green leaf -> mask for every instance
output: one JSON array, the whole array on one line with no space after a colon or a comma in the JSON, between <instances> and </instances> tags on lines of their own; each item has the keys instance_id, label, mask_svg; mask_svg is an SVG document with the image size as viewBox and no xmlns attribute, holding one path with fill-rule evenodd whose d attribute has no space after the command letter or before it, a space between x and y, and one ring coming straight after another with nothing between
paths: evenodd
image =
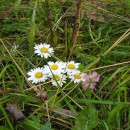
<instances>
[{"instance_id":1,"label":"green leaf","mask_svg":"<svg viewBox=\"0 0 130 130\"><path fill-rule=\"evenodd\" d=\"M117 112L119 112L122 108L126 106L127 105L122 104L118 104L115 108L114 106L114 109L110 112L108 116L107 123L111 123L115 121L116 116Z\"/></svg>"},{"instance_id":2,"label":"green leaf","mask_svg":"<svg viewBox=\"0 0 130 130\"><path fill-rule=\"evenodd\" d=\"M49 121L47 122L43 125L37 122L27 119L25 119L22 124L23 128L26 130L52 130L51 127L51 125Z\"/></svg>"},{"instance_id":3,"label":"green leaf","mask_svg":"<svg viewBox=\"0 0 130 130\"><path fill-rule=\"evenodd\" d=\"M4 116L7 121L8 124L10 128L10 130L14 130L14 128L8 117L8 115L2 105L0 103L0 112L1 110ZM1 130L1 129L0 128L0 130Z\"/></svg>"},{"instance_id":4,"label":"green leaf","mask_svg":"<svg viewBox=\"0 0 130 130\"><path fill-rule=\"evenodd\" d=\"M9 130L9 129L3 126L0 126L0 130Z\"/></svg>"},{"instance_id":5,"label":"green leaf","mask_svg":"<svg viewBox=\"0 0 130 130\"><path fill-rule=\"evenodd\" d=\"M52 130L51 127L51 123L49 121L45 123L43 128L39 129L42 130Z\"/></svg>"},{"instance_id":6,"label":"green leaf","mask_svg":"<svg viewBox=\"0 0 130 130\"><path fill-rule=\"evenodd\" d=\"M0 73L0 80L2 76L5 72L10 66L11 65L6 65L2 70Z\"/></svg>"},{"instance_id":7,"label":"green leaf","mask_svg":"<svg viewBox=\"0 0 130 130\"><path fill-rule=\"evenodd\" d=\"M22 123L22 125L24 129L33 130L41 130L39 129L45 126L40 124L40 123L27 119L25 119Z\"/></svg>"},{"instance_id":8,"label":"green leaf","mask_svg":"<svg viewBox=\"0 0 130 130\"><path fill-rule=\"evenodd\" d=\"M81 72L85 70L86 68L87 67L82 64L79 64L78 70L82 71Z\"/></svg>"},{"instance_id":9,"label":"green leaf","mask_svg":"<svg viewBox=\"0 0 130 130\"><path fill-rule=\"evenodd\" d=\"M55 33L53 40L54 44L57 45L58 39L58 37Z\"/></svg>"},{"instance_id":10,"label":"green leaf","mask_svg":"<svg viewBox=\"0 0 130 130\"><path fill-rule=\"evenodd\" d=\"M89 105L81 111L78 116L75 123L75 128L74 126L73 130L91 130L97 126L98 120L98 115L97 111L93 105Z\"/></svg>"},{"instance_id":11,"label":"green leaf","mask_svg":"<svg viewBox=\"0 0 130 130\"><path fill-rule=\"evenodd\" d=\"M28 34L29 47L31 52L33 51L34 43L35 37L36 23L35 24L36 13L38 1L36 1L34 7L32 16L31 27Z\"/></svg>"}]
</instances>

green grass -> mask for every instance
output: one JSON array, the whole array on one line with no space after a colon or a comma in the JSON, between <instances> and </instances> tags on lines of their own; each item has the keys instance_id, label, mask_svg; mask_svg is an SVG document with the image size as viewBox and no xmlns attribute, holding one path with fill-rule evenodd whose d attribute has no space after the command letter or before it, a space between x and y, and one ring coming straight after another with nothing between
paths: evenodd
<instances>
[{"instance_id":1,"label":"green grass","mask_svg":"<svg viewBox=\"0 0 130 130\"><path fill-rule=\"evenodd\" d=\"M81 0L80 16L75 23L75 15L77 11L77 1L73 0L70 1L66 0L23 0L13 1L7 0L8 1L0 0L0 29L1 27L0 36L0 129L3 130L130 130L130 87L130 44L129 40L130 28L130 20L129 16L130 10L130 4L129 0L120 1L118 0L96 0L91 3L85 0ZM68 81L66 85L61 88L59 87L53 87L50 83L42 84L47 94L47 99L45 100L37 98L33 88L35 85L28 81L27 72L36 67L45 65L49 60L51 61L60 60L65 62L72 60L81 63L80 69L86 73L96 71L102 77L96 87L97 91L92 91L88 89L84 90L83 89L81 84L74 84ZM50 43L52 45L55 51L55 56L46 61L34 54L33 46L41 42ZM26 118L23 121L19 122L12 121L12 115L7 112L5 108L5 103L15 103L24 114ZM72 38L73 31L76 31L76 35ZM78 27L77 30L73 28L74 24ZM16 50L14 46L18 46Z\"/></svg>"}]
</instances>

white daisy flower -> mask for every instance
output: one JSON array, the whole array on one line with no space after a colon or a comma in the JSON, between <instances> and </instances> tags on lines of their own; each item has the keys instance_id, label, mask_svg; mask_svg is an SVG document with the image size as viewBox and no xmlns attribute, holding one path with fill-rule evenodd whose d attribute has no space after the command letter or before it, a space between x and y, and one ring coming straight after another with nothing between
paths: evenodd
<instances>
[{"instance_id":1,"label":"white daisy flower","mask_svg":"<svg viewBox=\"0 0 130 130\"><path fill-rule=\"evenodd\" d=\"M66 83L66 75L60 74L56 74L52 75L51 81L53 86L58 86L59 85L61 88L63 85L63 83ZM57 83L58 83L59 84L57 84Z\"/></svg>"},{"instance_id":2,"label":"white daisy flower","mask_svg":"<svg viewBox=\"0 0 130 130\"><path fill-rule=\"evenodd\" d=\"M32 69L27 73L30 77L29 76L28 80L31 80L33 84L34 83L43 82L47 79L47 74L44 68L43 68L37 67L39 68Z\"/></svg>"},{"instance_id":3,"label":"white daisy flower","mask_svg":"<svg viewBox=\"0 0 130 130\"><path fill-rule=\"evenodd\" d=\"M44 67L49 76L53 75L51 74L53 73L54 74L58 74L56 73L60 74L65 72L65 64L62 62L57 61L55 62L48 62L48 65L45 65Z\"/></svg>"},{"instance_id":4,"label":"white daisy flower","mask_svg":"<svg viewBox=\"0 0 130 130\"><path fill-rule=\"evenodd\" d=\"M72 80L70 81L74 81L74 83L79 83L80 81L84 81L83 76L81 75L83 75L80 71L76 70L71 73L69 73L68 77Z\"/></svg>"},{"instance_id":5,"label":"white daisy flower","mask_svg":"<svg viewBox=\"0 0 130 130\"><path fill-rule=\"evenodd\" d=\"M44 43L42 44L43 43L40 44L35 46L34 49L36 50L33 52L41 56L42 57L46 58L47 59L49 57L51 57L51 55L49 55L54 53L54 49L50 47L50 45Z\"/></svg>"},{"instance_id":6,"label":"white daisy flower","mask_svg":"<svg viewBox=\"0 0 130 130\"><path fill-rule=\"evenodd\" d=\"M69 61L71 62L66 63L66 72L69 73L70 73L76 70L76 68L77 70L80 63L76 63L73 61Z\"/></svg>"}]
</instances>

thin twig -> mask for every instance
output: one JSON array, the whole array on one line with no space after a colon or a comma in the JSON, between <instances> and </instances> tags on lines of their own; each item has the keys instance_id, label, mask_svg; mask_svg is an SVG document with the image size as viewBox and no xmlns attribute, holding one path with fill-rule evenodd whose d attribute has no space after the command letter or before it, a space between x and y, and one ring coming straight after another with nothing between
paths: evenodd
<instances>
[{"instance_id":1,"label":"thin twig","mask_svg":"<svg viewBox=\"0 0 130 130\"><path fill-rule=\"evenodd\" d=\"M6 46L2 39L0 37L0 42L1 42L8 53L10 57L19 70L22 74L30 87L33 85L28 81L26 76L23 72L20 67L15 60Z\"/></svg>"},{"instance_id":2,"label":"thin twig","mask_svg":"<svg viewBox=\"0 0 130 130\"><path fill-rule=\"evenodd\" d=\"M105 52L104 52L102 56L98 58L83 71L85 72L90 68L96 64L104 57L113 49L122 41L129 35L130 35L130 28L127 30L126 31L114 44Z\"/></svg>"},{"instance_id":3,"label":"thin twig","mask_svg":"<svg viewBox=\"0 0 130 130\"><path fill-rule=\"evenodd\" d=\"M48 105L48 101L45 101L46 109L49 122L50 120L50 118Z\"/></svg>"},{"instance_id":4,"label":"thin twig","mask_svg":"<svg viewBox=\"0 0 130 130\"><path fill-rule=\"evenodd\" d=\"M86 72L91 71L99 70L102 69L107 68L120 66L125 64L129 64L130 62L130 61L125 61L127 62L123 62L109 65L105 66L102 66L97 68L86 70Z\"/></svg>"},{"instance_id":5,"label":"thin twig","mask_svg":"<svg viewBox=\"0 0 130 130\"><path fill-rule=\"evenodd\" d=\"M79 29L79 24L80 16L80 12L82 0L78 0L77 5L77 10L75 15L75 19L74 23L73 30L71 37L70 42L71 47L74 45L77 37L77 33Z\"/></svg>"},{"instance_id":6,"label":"thin twig","mask_svg":"<svg viewBox=\"0 0 130 130\"><path fill-rule=\"evenodd\" d=\"M50 42L53 47L53 36L54 38L53 30L51 22L51 11L49 5L48 0L44 1L46 2L47 14L47 19L48 23L47 21L50 32Z\"/></svg>"}]
</instances>

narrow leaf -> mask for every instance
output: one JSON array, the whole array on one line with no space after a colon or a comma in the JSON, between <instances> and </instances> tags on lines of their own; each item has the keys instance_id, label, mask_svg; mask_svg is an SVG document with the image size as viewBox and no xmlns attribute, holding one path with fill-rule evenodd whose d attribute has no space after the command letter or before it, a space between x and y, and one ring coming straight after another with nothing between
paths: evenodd
<instances>
[{"instance_id":1,"label":"narrow leaf","mask_svg":"<svg viewBox=\"0 0 130 130\"><path fill-rule=\"evenodd\" d=\"M98 115L97 111L93 105L89 105L81 111L78 116L75 123L75 128L74 126L73 130L91 130L97 126L98 120Z\"/></svg>"}]
</instances>

